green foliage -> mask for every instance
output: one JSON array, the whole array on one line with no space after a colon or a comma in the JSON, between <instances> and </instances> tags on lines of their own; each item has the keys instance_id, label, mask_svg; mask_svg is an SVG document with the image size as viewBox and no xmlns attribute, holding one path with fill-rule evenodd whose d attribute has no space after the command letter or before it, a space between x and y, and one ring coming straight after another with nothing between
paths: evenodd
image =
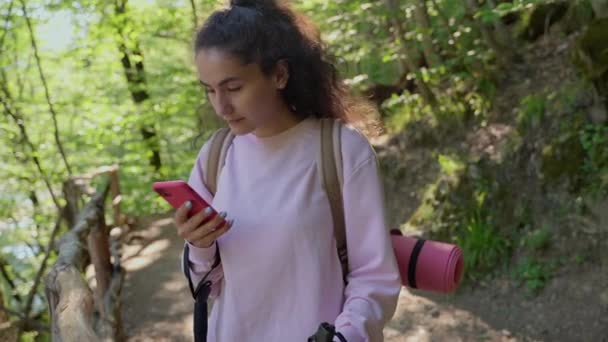
<instances>
[{"instance_id":1,"label":"green foliage","mask_svg":"<svg viewBox=\"0 0 608 342\"><path fill-rule=\"evenodd\" d=\"M386 101L383 105L387 117L385 120L388 130L392 132L397 132L403 129L410 122L426 117L432 117L432 108L424 103L423 99L419 95L415 94L414 95L404 94L406 95L399 96L393 95L393 97Z\"/></svg>"},{"instance_id":2,"label":"green foliage","mask_svg":"<svg viewBox=\"0 0 608 342\"><path fill-rule=\"evenodd\" d=\"M516 267L513 274L520 284L525 286L528 295L536 295L543 289L552 276L557 265L554 263L548 263L540 261L534 258L524 258Z\"/></svg>"},{"instance_id":3,"label":"green foliage","mask_svg":"<svg viewBox=\"0 0 608 342\"><path fill-rule=\"evenodd\" d=\"M530 249L534 251L541 251L545 249L549 246L550 240L550 234L548 229L543 228L538 230L533 231L526 236L522 237L522 244Z\"/></svg>"},{"instance_id":4,"label":"green foliage","mask_svg":"<svg viewBox=\"0 0 608 342\"><path fill-rule=\"evenodd\" d=\"M593 193L600 195L605 193L608 189L608 125L587 124L581 131L579 136L585 155L583 170L586 177L589 177L588 182Z\"/></svg>"},{"instance_id":5,"label":"green foliage","mask_svg":"<svg viewBox=\"0 0 608 342\"><path fill-rule=\"evenodd\" d=\"M551 240L551 234L548 228L544 227L543 228L529 231L524 235L520 239L521 252L525 255L516 264L512 274L520 286L525 286L527 295L531 296L536 295L541 291L552 277L559 264L556 259L549 259L546 257L542 257L543 253L549 248Z\"/></svg>"},{"instance_id":6,"label":"green foliage","mask_svg":"<svg viewBox=\"0 0 608 342\"><path fill-rule=\"evenodd\" d=\"M510 244L509 241L502 237L493 224L490 216L484 214L483 206L485 198L485 193L478 193L477 206L464 221L459 235L456 239L456 243L461 247L465 256L465 273L471 278L476 278L486 273L491 272L502 263L505 263L510 252L509 248Z\"/></svg>"},{"instance_id":7,"label":"green foliage","mask_svg":"<svg viewBox=\"0 0 608 342\"><path fill-rule=\"evenodd\" d=\"M608 34L608 18L601 18L592 21L576 43L576 48L573 53L573 61L589 80L601 79L608 71L608 44L606 37Z\"/></svg>"},{"instance_id":8,"label":"green foliage","mask_svg":"<svg viewBox=\"0 0 608 342\"><path fill-rule=\"evenodd\" d=\"M452 176L463 170L465 166L463 162L456 157L447 155L439 154L437 158L439 164L441 168L441 172L449 176Z\"/></svg>"},{"instance_id":9,"label":"green foliage","mask_svg":"<svg viewBox=\"0 0 608 342\"><path fill-rule=\"evenodd\" d=\"M546 101L545 97L537 95L528 95L522 99L517 120L519 126L524 132L539 126L543 120L545 116L546 106Z\"/></svg>"},{"instance_id":10,"label":"green foliage","mask_svg":"<svg viewBox=\"0 0 608 342\"><path fill-rule=\"evenodd\" d=\"M584 263L585 261L585 257L582 255L578 254L573 256L573 260L576 265L580 265Z\"/></svg>"}]
</instances>

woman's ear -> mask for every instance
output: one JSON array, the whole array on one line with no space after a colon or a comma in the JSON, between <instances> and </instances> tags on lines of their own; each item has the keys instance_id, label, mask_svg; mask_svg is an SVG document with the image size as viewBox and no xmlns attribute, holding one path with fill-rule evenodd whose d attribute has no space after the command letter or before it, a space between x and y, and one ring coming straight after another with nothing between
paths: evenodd
<instances>
[{"instance_id":1,"label":"woman's ear","mask_svg":"<svg viewBox=\"0 0 608 342\"><path fill-rule=\"evenodd\" d=\"M274 71L273 78L276 88L280 90L284 89L286 87L289 77L289 71L288 64L287 60L279 60L276 65Z\"/></svg>"}]
</instances>

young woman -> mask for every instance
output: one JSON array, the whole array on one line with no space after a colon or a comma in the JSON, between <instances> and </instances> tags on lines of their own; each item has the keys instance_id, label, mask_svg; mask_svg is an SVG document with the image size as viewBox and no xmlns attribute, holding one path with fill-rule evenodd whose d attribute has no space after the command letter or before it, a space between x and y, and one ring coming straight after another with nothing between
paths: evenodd
<instances>
[{"instance_id":1,"label":"young woman","mask_svg":"<svg viewBox=\"0 0 608 342\"><path fill-rule=\"evenodd\" d=\"M336 249L329 200L322 187L315 163L320 150L319 118L332 117L351 124L363 122L365 108L349 97L333 65L328 61L316 30L304 17L278 1L232 0L228 8L212 14L197 34L195 46L195 58L200 80L214 109L236 136L228 150L215 195L203 183L210 143L202 147L188 183L225 218L227 223L220 226L220 217L201 225L208 213L202 212L187 220L188 203L176 212L175 221L179 235L185 239L189 250L189 270L195 282L207 275L212 284L211 293L214 303L209 322L208 341L304 341L316 332L321 322L329 322L349 342L383 340L383 328L394 312L400 288L400 280L385 221L383 194L374 153L367 140L353 125L343 126L341 138L343 161L343 199L349 271L345 283ZM214 268L217 253L222 263Z\"/></svg>"}]
</instances>

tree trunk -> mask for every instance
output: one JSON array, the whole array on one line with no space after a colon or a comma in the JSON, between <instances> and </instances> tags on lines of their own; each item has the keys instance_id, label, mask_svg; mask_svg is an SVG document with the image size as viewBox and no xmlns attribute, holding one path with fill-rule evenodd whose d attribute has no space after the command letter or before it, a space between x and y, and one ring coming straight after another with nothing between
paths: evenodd
<instances>
[{"instance_id":1,"label":"tree trunk","mask_svg":"<svg viewBox=\"0 0 608 342\"><path fill-rule=\"evenodd\" d=\"M126 9L127 0L116 2L115 12L118 17L122 19L116 27L119 38L119 50L122 55L121 62L128 85L131 96L135 104L140 105L149 98L144 63L144 56L137 42L128 42L128 36L123 33L123 27L128 21ZM158 140L158 136L154 124L142 124L140 127L140 132L151 153L149 161L156 171L160 170L162 164L160 154L160 144Z\"/></svg>"},{"instance_id":2,"label":"tree trunk","mask_svg":"<svg viewBox=\"0 0 608 342\"><path fill-rule=\"evenodd\" d=\"M494 22L493 26L499 37L502 45L509 49L515 49L516 45L512 37L504 23L499 19ZM497 4L495 0L488 0L488 5L492 8L496 8Z\"/></svg>"},{"instance_id":3,"label":"tree trunk","mask_svg":"<svg viewBox=\"0 0 608 342\"><path fill-rule=\"evenodd\" d=\"M435 52L433 45L431 31L431 26L427 8L426 4L426 0L419 0L415 7L414 14L415 20L417 27L423 31L422 35L422 39L423 53L429 67L434 67L442 63L441 62L438 56Z\"/></svg>"},{"instance_id":4,"label":"tree trunk","mask_svg":"<svg viewBox=\"0 0 608 342\"><path fill-rule=\"evenodd\" d=\"M491 25L481 22L476 22L483 39L488 46L493 50L497 60L503 67L511 63L515 58L513 51L503 46L500 42L495 36ZM466 5L472 19L473 18L479 7L476 0L467 0Z\"/></svg>"},{"instance_id":5,"label":"tree trunk","mask_svg":"<svg viewBox=\"0 0 608 342\"><path fill-rule=\"evenodd\" d=\"M403 58L401 61L411 73L419 69L415 62L417 54L417 49L408 47L406 40L406 34L398 15L400 11L397 2L394 0L384 0L386 7L388 11L393 33L396 40L401 44L399 44ZM426 82L418 77L416 77L415 80L416 86L425 102L433 106L437 104L436 97Z\"/></svg>"}]
</instances>

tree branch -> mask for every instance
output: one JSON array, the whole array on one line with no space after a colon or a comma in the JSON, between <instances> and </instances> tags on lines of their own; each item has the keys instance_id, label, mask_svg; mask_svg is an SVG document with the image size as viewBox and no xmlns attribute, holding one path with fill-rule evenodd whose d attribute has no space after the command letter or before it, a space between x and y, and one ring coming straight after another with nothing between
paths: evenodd
<instances>
[{"instance_id":1,"label":"tree branch","mask_svg":"<svg viewBox=\"0 0 608 342\"><path fill-rule=\"evenodd\" d=\"M442 20L444 25L445 25L446 29L449 29L450 25L450 21L449 19L440 7L436 0L431 0L431 4L432 3L434 8L437 12L439 16Z\"/></svg>"},{"instance_id":2,"label":"tree branch","mask_svg":"<svg viewBox=\"0 0 608 342\"><path fill-rule=\"evenodd\" d=\"M50 239L46 249L45 255L38 271L35 278L34 283L28 294L24 310L24 314L26 318L29 318L29 314L31 310L34 297L37 291L37 289L40 283L47 266L47 263L54 246L55 239L60 228L63 216L61 212L59 212L58 217L55 222L55 225L52 231Z\"/></svg>"},{"instance_id":3,"label":"tree branch","mask_svg":"<svg viewBox=\"0 0 608 342\"><path fill-rule=\"evenodd\" d=\"M54 127L54 135L56 143L69 175L72 175L72 171L67 159L59 134L59 130L57 120L57 114L50 98L49 88L41 65L41 60L39 56L38 49L34 33L24 0L20 0L23 13L30 35L32 48L34 52L34 56L36 60L38 72L45 91L45 95L49 108L51 114Z\"/></svg>"},{"instance_id":4,"label":"tree branch","mask_svg":"<svg viewBox=\"0 0 608 342\"><path fill-rule=\"evenodd\" d=\"M10 2L5 21L4 30L2 33L2 36L0 36L0 51L2 51L4 40L8 32L10 19L11 18L14 1L14 0Z\"/></svg>"},{"instance_id":5,"label":"tree branch","mask_svg":"<svg viewBox=\"0 0 608 342\"><path fill-rule=\"evenodd\" d=\"M192 43L187 39L185 39L178 37L175 35L169 33L157 32L158 33L153 33L152 36L157 38L174 40L178 42L188 44L188 45Z\"/></svg>"},{"instance_id":6,"label":"tree branch","mask_svg":"<svg viewBox=\"0 0 608 342\"><path fill-rule=\"evenodd\" d=\"M60 204L53 190L45 170L44 170L38 157L38 151L31 141L27 132L22 115L20 114L18 110L12 108L9 102L7 101L11 99L10 91L7 86L5 77L3 77L3 82L0 82L0 89L4 95L0 94L0 102L3 106L5 110L4 111L7 115L11 117L19 129L23 140L30 149L32 153L32 158L46 186L57 209L57 210L61 211L62 206Z\"/></svg>"},{"instance_id":7,"label":"tree branch","mask_svg":"<svg viewBox=\"0 0 608 342\"><path fill-rule=\"evenodd\" d=\"M27 318L21 313L7 308L2 304L0 302L0 311L6 312L10 315L15 316L19 318L19 328L23 331L30 331L49 332L50 328L48 325L41 323L35 319Z\"/></svg>"},{"instance_id":8,"label":"tree branch","mask_svg":"<svg viewBox=\"0 0 608 342\"><path fill-rule=\"evenodd\" d=\"M193 29L195 31L197 30L198 26L198 19L196 5L194 0L190 0L190 4L192 9Z\"/></svg>"},{"instance_id":9,"label":"tree branch","mask_svg":"<svg viewBox=\"0 0 608 342\"><path fill-rule=\"evenodd\" d=\"M16 289L16 286L13 280L8 273L6 269L7 264L4 259L0 259L0 272L9 285L12 291L12 295L15 300L21 304L22 300L18 293Z\"/></svg>"},{"instance_id":10,"label":"tree branch","mask_svg":"<svg viewBox=\"0 0 608 342\"><path fill-rule=\"evenodd\" d=\"M12 310L4 306L4 304L0 303L0 310L7 313L8 314L15 316L19 318L24 318L23 314L19 312Z\"/></svg>"}]
</instances>

